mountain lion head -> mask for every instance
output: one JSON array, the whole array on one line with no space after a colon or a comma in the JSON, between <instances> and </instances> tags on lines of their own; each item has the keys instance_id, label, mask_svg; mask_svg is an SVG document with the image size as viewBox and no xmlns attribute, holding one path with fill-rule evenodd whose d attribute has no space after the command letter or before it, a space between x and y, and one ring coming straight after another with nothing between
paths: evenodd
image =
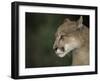
<instances>
[{"instance_id":1,"label":"mountain lion head","mask_svg":"<svg viewBox=\"0 0 100 81\"><path fill-rule=\"evenodd\" d=\"M81 31L83 28L83 23L82 25L83 20L82 16L76 21L72 21L68 19L65 19L64 23L59 26L55 35L55 41L53 47L54 50L57 56L61 57L61 58L68 54L70 52L74 50L75 49L80 48L80 47L82 43L83 42L84 42L81 36L81 33L79 33L83 31Z\"/></svg>"}]
</instances>

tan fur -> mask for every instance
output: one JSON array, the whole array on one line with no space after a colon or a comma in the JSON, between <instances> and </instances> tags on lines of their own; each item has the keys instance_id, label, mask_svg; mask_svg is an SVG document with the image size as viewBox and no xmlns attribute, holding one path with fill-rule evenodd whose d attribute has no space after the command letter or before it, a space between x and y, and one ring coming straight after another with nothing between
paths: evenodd
<instances>
[{"instance_id":1,"label":"tan fur","mask_svg":"<svg viewBox=\"0 0 100 81\"><path fill-rule=\"evenodd\" d=\"M81 16L80 19L76 21L71 21L68 19L65 20L64 23L59 26L56 33L56 37L53 48L55 49L55 53L60 57L62 58L66 55L71 51L74 53L72 54L73 58L72 65L85 65L89 64L89 30L87 26L86 28L86 26L82 24L83 20Z\"/></svg>"}]
</instances>

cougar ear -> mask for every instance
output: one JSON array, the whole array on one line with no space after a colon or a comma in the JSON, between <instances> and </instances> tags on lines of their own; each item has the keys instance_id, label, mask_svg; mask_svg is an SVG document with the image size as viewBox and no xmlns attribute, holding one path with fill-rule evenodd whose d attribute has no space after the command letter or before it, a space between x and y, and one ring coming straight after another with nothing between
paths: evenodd
<instances>
[{"instance_id":1,"label":"cougar ear","mask_svg":"<svg viewBox=\"0 0 100 81\"><path fill-rule=\"evenodd\" d=\"M63 21L65 22L69 22L71 21L67 18Z\"/></svg>"},{"instance_id":2,"label":"cougar ear","mask_svg":"<svg viewBox=\"0 0 100 81\"><path fill-rule=\"evenodd\" d=\"M80 28L83 26L83 17L81 15L79 19L77 22L77 27Z\"/></svg>"}]
</instances>

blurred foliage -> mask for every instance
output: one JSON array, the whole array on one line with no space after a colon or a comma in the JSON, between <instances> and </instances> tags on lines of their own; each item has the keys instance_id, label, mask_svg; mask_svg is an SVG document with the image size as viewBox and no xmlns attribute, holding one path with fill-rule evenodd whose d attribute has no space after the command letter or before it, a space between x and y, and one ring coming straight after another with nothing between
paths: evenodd
<instances>
[{"instance_id":1,"label":"blurred foliage","mask_svg":"<svg viewBox=\"0 0 100 81\"><path fill-rule=\"evenodd\" d=\"M35 13L26 13L26 22L25 20L26 24L26 41L25 39L26 45L26 60L25 58L26 64L26 68L43 67L61 66L67 66L71 65L72 61L72 57L71 54L68 56L63 57L65 58L60 58L55 54L53 49L53 45L55 38L55 36L54 36L57 29L62 22L63 24L64 19L68 17L72 20L78 19L80 17L78 16L63 15L59 14L51 14Z\"/></svg>"}]
</instances>

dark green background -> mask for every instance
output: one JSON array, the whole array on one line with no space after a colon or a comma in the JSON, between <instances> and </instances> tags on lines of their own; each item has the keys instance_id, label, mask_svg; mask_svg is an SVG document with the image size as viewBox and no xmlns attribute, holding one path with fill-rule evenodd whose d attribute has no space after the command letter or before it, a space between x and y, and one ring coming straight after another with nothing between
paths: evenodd
<instances>
[{"instance_id":1,"label":"dark green background","mask_svg":"<svg viewBox=\"0 0 100 81\"><path fill-rule=\"evenodd\" d=\"M60 24L62 24L65 18L69 18L71 20L76 20L81 16L77 15L71 15L55 14L48 14L44 13L46 14L40 13L26 13L25 17L27 18L25 19L26 25L26 33L25 38L26 38L25 42L26 48L26 58L25 60L26 64L26 68L43 67L60 66L67 66L71 65L72 61L72 57L71 54L68 56L63 57L65 58L60 58L55 54L53 49L53 45L55 38L54 34L55 34L56 31ZM85 21L84 24L88 26L89 26L89 17L87 16L85 16L83 17Z\"/></svg>"}]
</instances>

